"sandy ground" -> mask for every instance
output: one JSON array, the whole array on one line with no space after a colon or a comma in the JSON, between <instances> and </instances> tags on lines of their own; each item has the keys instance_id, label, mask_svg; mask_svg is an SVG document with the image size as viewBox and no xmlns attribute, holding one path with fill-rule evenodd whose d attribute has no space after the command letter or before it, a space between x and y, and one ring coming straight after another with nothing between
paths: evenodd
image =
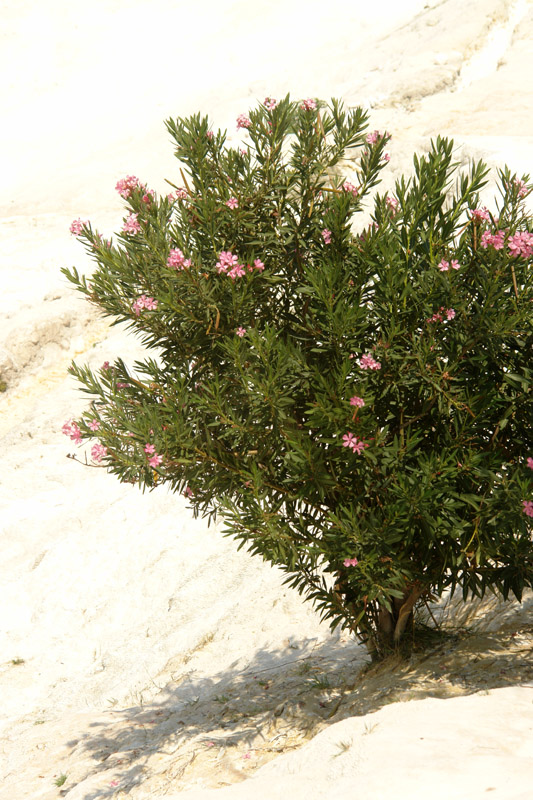
<instances>
[{"instance_id":1,"label":"sandy ground","mask_svg":"<svg viewBox=\"0 0 533 800\"><path fill-rule=\"evenodd\" d=\"M502 0L380 3L381 21L373 5L360 2L200 2L193 8L183 2L40 3L27 1L0 3L0 63L7 78L0 90L5 123L1 132L0 266L4 298L0 327L0 377L8 387L0 396L2 561L0 565L0 799L63 798L75 800L118 797L199 800L302 797L371 800L419 798L530 800L533 775L533 596L522 603L444 612L448 633L407 663L368 669L365 651L347 637L332 634L297 594L283 587L280 573L237 549L215 529L193 519L184 499L160 489L145 495L98 470L68 461L69 443L61 434L62 422L82 411L85 401L65 372L72 358L96 366L119 355L129 362L141 354L140 345L120 328L110 329L66 284L59 267L91 268L68 228L73 218L91 219L105 235L121 227L122 210L114 183L126 174L135 174L160 191L177 173L163 119L201 110L238 140L234 118L267 95L342 97L347 105L363 104L372 110L371 126L393 132L388 186L412 165L412 153L440 133L454 137L460 161L482 157L495 167L506 163L520 174L533 171L532 74L533 3Z\"/></svg>"}]
</instances>

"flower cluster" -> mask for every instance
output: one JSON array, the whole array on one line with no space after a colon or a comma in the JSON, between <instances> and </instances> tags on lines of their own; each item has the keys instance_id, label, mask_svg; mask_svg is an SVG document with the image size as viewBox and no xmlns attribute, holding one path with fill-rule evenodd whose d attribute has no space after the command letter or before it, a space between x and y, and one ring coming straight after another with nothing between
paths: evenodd
<instances>
[{"instance_id":1,"label":"flower cluster","mask_svg":"<svg viewBox=\"0 0 533 800\"><path fill-rule=\"evenodd\" d=\"M528 188L523 180L519 179L516 176L513 180L513 183L517 190L518 197L525 197L528 193Z\"/></svg>"},{"instance_id":2,"label":"flower cluster","mask_svg":"<svg viewBox=\"0 0 533 800\"><path fill-rule=\"evenodd\" d=\"M505 231L499 230L494 234L487 230L482 233L480 242L481 246L486 250L490 244L495 250L502 250L504 246Z\"/></svg>"},{"instance_id":3,"label":"flower cluster","mask_svg":"<svg viewBox=\"0 0 533 800\"><path fill-rule=\"evenodd\" d=\"M533 501L523 501L523 510L526 515L533 518Z\"/></svg>"},{"instance_id":4,"label":"flower cluster","mask_svg":"<svg viewBox=\"0 0 533 800\"><path fill-rule=\"evenodd\" d=\"M440 271L444 272L450 269L456 270L460 269L460 265L457 259L451 260L451 264L443 258L438 265Z\"/></svg>"},{"instance_id":5,"label":"flower cluster","mask_svg":"<svg viewBox=\"0 0 533 800\"><path fill-rule=\"evenodd\" d=\"M350 567L357 566L358 562L357 558L353 557L354 558L348 558L343 561L343 565L346 567Z\"/></svg>"},{"instance_id":6,"label":"flower cluster","mask_svg":"<svg viewBox=\"0 0 533 800\"><path fill-rule=\"evenodd\" d=\"M350 405L358 407L363 407L365 406L365 402L362 398L357 396L354 396L350 398Z\"/></svg>"},{"instance_id":7,"label":"flower cluster","mask_svg":"<svg viewBox=\"0 0 533 800\"><path fill-rule=\"evenodd\" d=\"M437 313L435 313L425 321L429 323L436 322L442 322L444 318L443 313L448 321L449 321L455 318L456 313L453 308L445 309L442 305Z\"/></svg>"},{"instance_id":8,"label":"flower cluster","mask_svg":"<svg viewBox=\"0 0 533 800\"><path fill-rule=\"evenodd\" d=\"M77 444L81 444L82 438L80 429L77 423L71 419L62 425L62 430L63 434L69 436L71 440Z\"/></svg>"},{"instance_id":9,"label":"flower cluster","mask_svg":"<svg viewBox=\"0 0 533 800\"><path fill-rule=\"evenodd\" d=\"M347 193L351 193L353 197L357 197L359 191L357 187L353 185L350 181L346 180L343 184L342 186L342 190Z\"/></svg>"},{"instance_id":10,"label":"flower cluster","mask_svg":"<svg viewBox=\"0 0 533 800\"><path fill-rule=\"evenodd\" d=\"M385 202L387 207L393 216L397 211L399 203L398 199L392 196L386 195Z\"/></svg>"},{"instance_id":11,"label":"flower cluster","mask_svg":"<svg viewBox=\"0 0 533 800\"><path fill-rule=\"evenodd\" d=\"M246 272L246 269L244 265L238 263L238 257L229 251L220 251L219 260L215 266L219 274L223 273L228 275L233 280L238 277L244 276ZM252 272L254 268L261 272L264 270L264 263L259 259L255 259L253 267L246 265L249 272Z\"/></svg>"},{"instance_id":12,"label":"flower cluster","mask_svg":"<svg viewBox=\"0 0 533 800\"><path fill-rule=\"evenodd\" d=\"M107 455L107 447L106 447L99 443L96 443L91 449L91 456L94 461L99 462Z\"/></svg>"},{"instance_id":13,"label":"flower cluster","mask_svg":"<svg viewBox=\"0 0 533 800\"><path fill-rule=\"evenodd\" d=\"M317 106L316 102L313 98L309 98L304 100L303 100L300 106L301 110L308 111L315 110Z\"/></svg>"},{"instance_id":14,"label":"flower cluster","mask_svg":"<svg viewBox=\"0 0 533 800\"><path fill-rule=\"evenodd\" d=\"M125 199L129 198L132 190L141 186L141 185L137 177L133 176L127 176L127 177L118 181L115 187L116 191Z\"/></svg>"},{"instance_id":15,"label":"flower cluster","mask_svg":"<svg viewBox=\"0 0 533 800\"><path fill-rule=\"evenodd\" d=\"M366 370L366 369L377 370L381 369L381 363L377 361L373 358L371 354L364 354L357 362L360 368Z\"/></svg>"},{"instance_id":16,"label":"flower cluster","mask_svg":"<svg viewBox=\"0 0 533 800\"><path fill-rule=\"evenodd\" d=\"M332 232L328 229L323 229L321 233L322 236L324 240L324 243L327 245L331 243L331 238Z\"/></svg>"},{"instance_id":17,"label":"flower cluster","mask_svg":"<svg viewBox=\"0 0 533 800\"><path fill-rule=\"evenodd\" d=\"M72 234L77 236L80 235L86 222L84 222L79 218L73 221L69 229Z\"/></svg>"},{"instance_id":18,"label":"flower cluster","mask_svg":"<svg viewBox=\"0 0 533 800\"><path fill-rule=\"evenodd\" d=\"M242 114L240 114L237 118L237 129L242 128L247 128L251 127L251 121L246 115Z\"/></svg>"},{"instance_id":19,"label":"flower cluster","mask_svg":"<svg viewBox=\"0 0 533 800\"><path fill-rule=\"evenodd\" d=\"M191 259L185 259L183 252L178 248L174 248L170 250L170 252L167 261L167 266L182 270L190 267L192 262L191 263Z\"/></svg>"},{"instance_id":20,"label":"flower cluster","mask_svg":"<svg viewBox=\"0 0 533 800\"><path fill-rule=\"evenodd\" d=\"M152 297L149 297L143 294L136 299L132 306L132 311L139 317L141 310L145 309L148 310L156 310L158 305L158 301Z\"/></svg>"},{"instance_id":21,"label":"flower cluster","mask_svg":"<svg viewBox=\"0 0 533 800\"><path fill-rule=\"evenodd\" d=\"M122 230L124 233L128 233L135 234L141 231L141 227L138 221L138 213L131 213L124 222Z\"/></svg>"},{"instance_id":22,"label":"flower cluster","mask_svg":"<svg viewBox=\"0 0 533 800\"><path fill-rule=\"evenodd\" d=\"M156 452L155 445L147 443L144 448L144 452L145 452L148 458L148 463L150 466L155 468L161 464L163 460L162 456Z\"/></svg>"},{"instance_id":23,"label":"flower cluster","mask_svg":"<svg viewBox=\"0 0 533 800\"><path fill-rule=\"evenodd\" d=\"M264 101L264 105L266 109L271 110L275 109L279 102L275 99L270 97L266 97Z\"/></svg>"},{"instance_id":24,"label":"flower cluster","mask_svg":"<svg viewBox=\"0 0 533 800\"><path fill-rule=\"evenodd\" d=\"M343 437L343 447L347 447L351 449L355 453L361 454L365 447L369 446L363 440L359 440L355 435L348 431Z\"/></svg>"},{"instance_id":25,"label":"flower cluster","mask_svg":"<svg viewBox=\"0 0 533 800\"><path fill-rule=\"evenodd\" d=\"M475 220L479 221L483 220L490 221L490 213L486 207L481 207L483 208L470 209L471 217Z\"/></svg>"},{"instance_id":26,"label":"flower cluster","mask_svg":"<svg viewBox=\"0 0 533 800\"><path fill-rule=\"evenodd\" d=\"M508 246L510 253L513 257L518 257L520 256L525 259L529 259L533 254L533 233L525 231L515 233L513 236L509 237Z\"/></svg>"}]
</instances>

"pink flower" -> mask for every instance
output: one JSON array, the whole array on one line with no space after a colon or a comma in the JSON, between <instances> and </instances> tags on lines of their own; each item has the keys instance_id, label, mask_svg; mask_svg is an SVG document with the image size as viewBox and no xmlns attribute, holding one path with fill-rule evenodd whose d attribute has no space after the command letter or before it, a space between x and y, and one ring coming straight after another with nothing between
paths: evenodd
<instances>
[{"instance_id":1,"label":"pink flower","mask_svg":"<svg viewBox=\"0 0 533 800\"><path fill-rule=\"evenodd\" d=\"M533 502L531 501L523 501L523 509L524 513L530 517L533 517Z\"/></svg>"},{"instance_id":2,"label":"pink flower","mask_svg":"<svg viewBox=\"0 0 533 800\"><path fill-rule=\"evenodd\" d=\"M449 262L443 259L442 259L438 266L440 271L448 271L450 266Z\"/></svg>"},{"instance_id":3,"label":"pink flower","mask_svg":"<svg viewBox=\"0 0 533 800\"><path fill-rule=\"evenodd\" d=\"M73 420L69 420L62 425L62 430L63 434L69 436L76 444L80 444L82 440L81 433L79 426Z\"/></svg>"},{"instance_id":4,"label":"pink flower","mask_svg":"<svg viewBox=\"0 0 533 800\"><path fill-rule=\"evenodd\" d=\"M359 189L353 185L350 181L346 180L343 184L342 187L343 191L344 191L353 195L353 197L357 197Z\"/></svg>"},{"instance_id":5,"label":"pink flower","mask_svg":"<svg viewBox=\"0 0 533 800\"><path fill-rule=\"evenodd\" d=\"M214 135L213 131L209 130L206 133L207 138L211 139L215 136Z\"/></svg>"},{"instance_id":6,"label":"pink flower","mask_svg":"<svg viewBox=\"0 0 533 800\"><path fill-rule=\"evenodd\" d=\"M519 179L516 176L513 180L514 185L518 191L518 197L525 197L528 192L528 188L523 180Z\"/></svg>"},{"instance_id":7,"label":"pink flower","mask_svg":"<svg viewBox=\"0 0 533 800\"><path fill-rule=\"evenodd\" d=\"M138 179L134 176L127 176L126 178L118 181L115 188L121 196L127 199L130 195L132 189L136 188L140 185Z\"/></svg>"},{"instance_id":8,"label":"pink flower","mask_svg":"<svg viewBox=\"0 0 533 800\"><path fill-rule=\"evenodd\" d=\"M513 257L521 256L525 259L530 258L533 254L533 234L526 231L522 232L516 232L513 236L509 237L508 246L510 253Z\"/></svg>"},{"instance_id":9,"label":"pink flower","mask_svg":"<svg viewBox=\"0 0 533 800\"><path fill-rule=\"evenodd\" d=\"M484 231L481 237L480 245L485 249L490 245L496 250L500 250L504 248L505 231L499 229L495 234L491 234L490 231Z\"/></svg>"},{"instance_id":10,"label":"pink flower","mask_svg":"<svg viewBox=\"0 0 533 800\"><path fill-rule=\"evenodd\" d=\"M98 462L102 461L100 460L107 455L107 448L101 444L95 444L91 449L91 455L93 460Z\"/></svg>"},{"instance_id":11,"label":"pink flower","mask_svg":"<svg viewBox=\"0 0 533 800\"><path fill-rule=\"evenodd\" d=\"M455 313L454 309L447 309L445 312L447 319L450 320L454 319L456 314Z\"/></svg>"},{"instance_id":12,"label":"pink flower","mask_svg":"<svg viewBox=\"0 0 533 800\"><path fill-rule=\"evenodd\" d=\"M86 223L79 218L72 222L69 229L71 233L77 236L82 233L83 227Z\"/></svg>"},{"instance_id":13,"label":"pink flower","mask_svg":"<svg viewBox=\"0 0 533 800\"><path fill-rule=\"evenodd\" d=\"M236 332L237 335L242 338L246 333L246 329L243 327L239 327Z\"/></svg>"},{"instance_id":14,"label":"pink flower","mask_svg":"<svg viewBox=\"0 0 533 800\"><path fill-rule=\"evenodd\" d=\"M229 269L233 267L238 264L238 257L234 255L229 251L222 251L219 256L219 261L216 265L217 272L220 274L221 272L227 273Z\"/></svg>"},{"instance_id":15,"label":"pink flower","mask_svg":"<svg viewBox=\"0 0 533 800\"><path fill-rule=\"evenodd\" d=\"M124 233L128 233L135 234L141 231L141 227L138 221L138 213L131 213L125 221L122 230Z\"/></svg>"},{"instance_id":16,"label":"pink flower","mask_svg":"<svg viewBox=\"0 0 533 800\"><path fill-rule=\"evenodd\" d=\"M300 108L305 111L308 111L316 109L317 105L315 100L311 98L308 98L301 103Z\"/></svg>"},{"instance_id":17,"label":"pink flower","mask_svg":"<svg viewBox=\"0 0 533 800\"><path fill-rule=\"evenodd\" d=\"M178 248L174 248L170 250L169 255L167 261L167 266L171 267L175 267L177 269L183 269L185 260L183 252Z\"/></svg>"},{"instance_id":18,"label":"pink flower","mask_svg":"<svg viewBox=\"0 0 533 800\"><path fill-rule=\"evenodd\" d=\"M93 431L98 431L101 426L101 424L99 420L95 419L91 419L88 423L88 427Z\"/></svg>"},{"instance_id":19,"label":"pink flower","mask_svg":"<svg viewBox=\"0 0 533 800\"><path fill-rule=\"evenodd\" d=\"M263 262L259 259L258 258L254 260L254 266L258 271L262 272L264 269L265 268Z\"/></svg>"},{"instance_id":20,"label":"pink flower","mask_svg":"<svg viewBox=\"0 0 533 800\"><path fill-rule=\"evenodd\" d=\"M470 209L471 217L479 221L483 220L490 221L490 214L486 207L481 207L483 208Z\"/></svg>"},{"instance_id":21,"label":"pink flower","mask_svg":"<svg viewBox=\"0 0 533 800\"><path fill-rule=\"evenodd\" d=\"M264 101L264 105L268 110L272 110L275 109L278 104L277 100L273 99L275 98L266 97Z\"/></svg>"},{"instance_id":22,"label":"pink flower","mask_svg":"<svg viewBox=\"0 0 533 800\"><path fill-rule=\"evenodd\" d=\"M150 466L154 468L158 466L162 463L163 459L162 455L154 454L151 458L147 459Z\"/></svg>"},{"instance_id":23,"label":"pink flower","mask_svg":"<svg viewBox=\"0 0 533 800\"><path fill-rule=\"evenodd\" d=\"M461 265L460 265L457 259L455 259L451 261L451 268L455 270L461 269L460 268Z\"/></svg>"},{"instance_id":24,"label":"pink flower","mask_svg":"<svg viewBox=\"0 0 533 800\"><path fill-rule=\"evenodd\" d=\"M153 444L147 443L144 448L144 452L150 455L154 454L155 452L155 447Z\"/></svg>"},{"instance_id":25,"label":"pink flower","mask_svg":"<svg viewBox=\"0 0 533 800\"><path fill-rule=\"evenodd\" d=\"M242 114L240 114L237 118L237 129L242 128L247 128L251 127L251 121L246 115Z\"/></svg>"},{"instance_id":26,"label":"pink flower","mask_svg":"<svg viewBox=\"0 0 533 800\"><path fill-rule=\"evenodd\" d=\"M387 152L385 152L382 157L382 160L386 162L389 162L390 160L390 154Z\"/></svg>"},{"instance_id":27,"label":"pink flower","mask_svg":"<svg viewBox=\"0 0 533 800\"><path fill-rule=\"evenodd\" d=\"M378 130L376 130L371 133L369 133L366 137L366 142L369 144L373 144L377 142L382 136Z\"/></svg>"},{"instance_id":28,"label":"pink flower","mask_svg":"<svg viewBox=\"0 0 533 800\"><path fill-rule=\"evenodd\" d=\"M331 243L331 231L328 229L324 229L321 233L323 238L326 245Z\"/></svg>"},{"instance_id":29,"label":"pink flower","mask_svg":"<svg viewBox=\"0 0 533 800\"><path fill-rule=\"evenodd\" d=\"M237 277L241 277L245 275L245 268L242 264L237 264L226 274L233 280Z\"/></svg>"},{"instance_id":30,"label":"pink flower","mask_svg":"<svg viewBox=\"0 0 533 800\"><path fill-rule=\"evenodd\" d=\"M385 202L389 210L393 216L396 212L399 204L399 200L394 197L387 195L385 199Z\"/></svg>"},{"instance_id":31,"label":"pink flower","mask_svg":"<svg viewBox=\"0 0 533 800\"><path fill-rule=\"evenodd\" d=\"M132 304L132 309L137 316L139 316L142 309L153 310L157 310L158 301L151 297L147 297L147 296L143 294Z\"/></svg>"},{"instance_id":32,"label":"pink flower","mask_svg":"<svg viewBox=\"0 0 533 800\"><path fill-rule=\"evenodd\" d=\"M358 562L357 558L353 557L355 558L348 558L343 561L343 565L346 567L357 566Z\"/></svg>"},{"instance_id":33,"label":"pink flower","mask_svg":"<svg viewBox=\"0 0 533 800\"><path fill-rule=\"evenodd\" d=\"M187 486L184 491L182 495L189 498L193 497L193 492L189 486Z\"/></svg>"},{"instance_id":34,"label":"pink flower","mask_svg":"<svg viewBox=\"0 0 533 800\"><path fill-rule=\"evenodd\" d=\"M358 364L361 369L366 369L379 370L381 367L381 363L377 361L369 354L365 354L359 359Z\"/></svg>"},{"instance_id":35,"label":"pink flower","mask_svg":"<svg viewBox=\"0 0 533 800\"><path fill-rule=\"evenodd\" d=\"M352 449L354 453L356 452L360 455L365 447L368 447L368 445L348 431L343 437L343 447L348 447Z\"/></svg>"},{"instance_id":36,"label":"pink flower","mask_svg":"<svg viewBox=\"0 0 533 800\"><path fill-rule=\"evenodd\" d=\"M104 361L101 368L103 370L107 370L111 369L109 361Z\"/></svg>"},{"instance_id":37,"label":"pink flower","mask_svg":"<svg viewBox=\"0 0 533 800\"><path fill-rule=\"evenodd\" d=\"M365 402L362 398L355 396L354 396L350 398L350 405L358 407L362 407L365 406Z\"/></svg>"},{"instance_id":38,"label":"pink flower","mask_svg":"<svg viewBox=\"0 0 533 800\"><path fill-rule=\"evenodd\" d=\"M238 202L237 198L233 197L232 197L225 203L230 209L234 209L238 208Z\"/></svg>"},{"instance_id":39,"label":"pink flower","mask_svg":"<svg viewBox=\"0 0 533 800\"><path fill-rule=\"evenodd\" d=\"M533 459L532 457L528 457L526 462L528 467L533 470Z\"/></svg>"}]
</instances>

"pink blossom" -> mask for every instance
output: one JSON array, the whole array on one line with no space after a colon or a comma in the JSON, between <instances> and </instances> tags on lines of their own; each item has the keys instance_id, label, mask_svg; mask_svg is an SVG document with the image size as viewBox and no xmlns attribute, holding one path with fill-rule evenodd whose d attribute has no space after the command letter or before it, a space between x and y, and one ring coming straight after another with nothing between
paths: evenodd
<instances>
[{"instance_id":1,"label":"pink blossom","mask_svg":"<svg viewBox=\"0 0 533 800\"><path fill-rule=\"evenodd\" d=\"M486 207L481 207L483 208L470 209L471 217L479 221L483 220L490 221L490 213Z\"/></svg>"},{"instance_id":2,"label":"pink blossom","mask_svg":"<svg viewBox=\"0 0 533 800\"><path fill-rule=\"evenodd\" d=\"M447 319L450 320L454 319L456 314L455 313L454 309L447 309L445 312Z\"/></svg>"},{"instance_id":3,"label":"pink blossom","mask_svg":"<svg viewBox=\"0 0 533 800\"><path fill-rule=\"evenodd\" d=\"M273 98L267 97L266 97L264 101L264 105L268 110L272 110L275 109L278 104L278 101Z\"/></svg>"},{"instance_id":4,"label":"pink blossom","mask_svg":"<svg viewBox=\"0 0 533 800\"><path fill-rule=\"evenodd\" d=\"M523 501L523 509L524 513L530 517L533 517L533 502L531 501Z\"/></svg>"},{"instance_id":5,"label":"pink blossom","mask_svg":"<svg viewBox=\"0 0 533 800\"><path fill-rule=\"evenodd\" d=\"M518 191L518 197L525 197L528 192L528 188L523 180L519 179L516 176L513 180L514 185Z\"/></svg>"},{"instance_id":6,"label":"pink blossom","mask_svg":"<svg viewBox=\"0 0 533 800\"><path fill-rule=\"evenodd\" d=\"M158 466L162 463L163 459L163 458L160 454L155 453L152 457L148 459L148 462L150 466L154 468Z\"/></svg>"},{"instance_id":7,"label":"pink blossom","mask_svg":"<svg viewBox=\"0 0 533 800\"><path fill-rule=\"evenodd\" d=\"M118 382L117 380L116 387L119 389L127 388L131 385L127 382Z\"/></svg>"},{"instance_id":8,"label":"pink blossom","mask_svg":"<svg viewBox=\"0 0 533 800\"><path fill-rule=\"evenodd\" d=\"M246 115L242 114L240 114L237 118L237 129L242 128L247 128L251 127L251 121Z\"/></svg>"},{"instance_id":9,"label":"pink blossom","mask_svg":"<svg viewBox=\"0 0 533 800\"><path fill-rule=\"evenodd\" d=\"M111 368L110 365L109 361L104 361L101 368L103 370L108 370Z\"/></svg>"},{"instance_id":10,"label":"pink blossom","mask_svg":"<svg viewBox=\"0 0 533 800\"><path fill-rule=\"evenodd\" d=\"M142 309L153 310L157 310L158 301L151 297L147 297L147 296L143 294L132 304L132 309L137 316L139 316Z\"/></svg>"},{"instance_id":11,"label":"pink blossom","mask_svg":"<svg viewBox=\"0 0 533 800\"><path fill-rule=\"evenodd\" d=\"M264 269L265 268L263 262L258 258L254 260L254 266L258 271L262 272Z\"/></svg>"},{"instance_id":12,"label":"pink blossom","mask_svg":"<svg viewBox=\"0 0 533 800\"><path fill-rule=\"evenodd\" d=\"M241 264L236 264L227 274L233 281L237 277L241 277L245 275L245 267Z\"/></svg>"},{"instance_id":13,"label":"pink blossom","mask_svg":"<svg viewBox=\"0 0 533 800\"><path fill-rule=\"evenodd\" d=\"M62 425L62 430L63 434L69 436L71 440L75 442L76 444L80 444L82 440L81 433L80 429L76 422L71 419Z\"/></svg>"},{"instance_id":14,"label":"pink blossom","mask_svg":"<svg viewBox=\"0 0 533 800\"><path fill-rule=\"evenodd\" d=\"M93 431L98 431L101 426L101 424L99 420L95 419L91 419L88 423L88 427Z\"/></svg>"},{"instance_id":15,"label":"pink blossom","mask_svg":"<svg viewBox=\"0 0 533 800\"><path fill-rule=\"evenodd\" d=\"M359 191L357 187L353 185L350 181L347 180L343 183L342 188L344 192L350 193L354 196L352 197L357 197Z\"/></svg>"},{"instance_id":16,"label":"pink blossom","mask_svg":"<svg viewBox=\"0 0 533 800\"><path fill-rule=\"evenodd\" d=\"M391 214L395 214L398 208L399 202L397 198L387 195L385 199L385 202Z\"/></svg>"},{"instance_id":17,"label":"pink blossom","mask_svg":"<svg viewBox=\"0 0 533 800\"><path fill-rule=\"evenodd\" d=\"M316 109L317 105L315 100L311 98L308 98L301 103L300 108L305 111L308 111Z\"/></svg>"},{"instance_id":18,"label":"pink blossom","mask_svg":"<svg viewBox=\"0 0 533 800\"><path fill-rule=\"evenodd\" d=\"M359 359L358 364L361 369L366 369L379 370L381 367L381 363L377 361L369 354L365 354Z\"/></svg>"},{"instance_id":19,"label":"pink blossom","mask_svg":"<svg viewBox=\"0 0 533 800\"><path fill-rule=\"evenodd\" d=\"M192 496L193 498L193 492L189 486L187 486L184 491L183 494L183 496L191 498Z\"/></svg>"},{"instance_id":20,"label":"pink blossom","mask_svg":"<svg viewBox=\"0 0 533 800\"><path fill-rule=\"evenodd\" d=\"M236 332L237 335L242 338L246 333L246 329L242 326L238 328Z\"/></svg>"},{"instance_id":21,"label":"pink blossom","mask_svg":"<svg viewBox=\"0 0 533 800\"><path fill-rule=\"evenodd\" d=\"M127 176L126 178L118 181L115 188L121 196L127 199L130 195L132 189L137 188L140 184L138 179L134 176Z\"/></svg>"},{"instance_id":22,"label":"pink blossom","mask_svg":"<svg viewBox=\"0 0 533 800\"><path fill-rule=\"evenodd\" d=\"M449 262L443 259L442 259L439 264L438 266L440 271L448 271L450 266Z\"/></svg>"},{"instance_id":23,"label":"pink blossom","mask_svg":"<svg viewBox=\"0 0 533 800\"><path fill-rule=\"evenodd\" d=\"M86 223L79 218L72 222L69 229L71 233L77 236L82 233L83 227Z\"/></svg>"},{"instance_id":24,"label":"pink blossom","mask_svg":"<svg viewBox=\"0 0 533 800\"><path fill-rule=\"evenodd\" d=\"M377 130L376 130L371 133L369 133L366 137L366 142L369 144L373 144L377 142L378 140L382 138L382 134Z\"/></svg>"},{"instance_id":25,"label":"pink blossom","mask_svg":"<svg viewBox=\"0 0 533 800\"><path fill-rule=\"evenodd\" d=\"M323 238L326 245L331 243L331 235L332 235L330 230L326 228L321 233Z\"/></svg>"},{"instance_id":26,"label":"pink blossom","mask_svg":"<svg viewBox=\"0 0 533 800\"><path fill-rule=\"evenodd\" d=\"M362 407L365 406L365 401L361 398L357 396L354 396L350 398L350 405L358 407Z\"/></svg>"},{"instance_id":27,"label":"pink blossom","mask_svg":"<svg viewBox=\"0 0 533 800\"><path fill-rule=\"evenodd\" d=\"M135 234L141 231L141 227L138 221L138 213L131 213L125 221L122 230L124 233L128 233Z\"/></svg>"},{"instance_id":28,"label":"pink blossom","mask_svg":"<svg viewBox=\"0 0 533 800\"><path fill-rule=\"evenodd\" d=\"M356 452L360 455L365 447L368 447L368 445L348 431L343 437L343 447L348 447L352 449L354 453Z\"/></svg>"},{"instance_id":29,"label":"pink blossom","mask_svg":"<svg viewBox=\"0 0 533 800\"><path fill-rule=\"evenodd\" d=\"M95 444L91 449L91 456L94 461L100 462L102 458L107 455L107 448L101 444Z\"/></svg>"},{"instance_id":30,"label":"pink blossom","mask_svg":"<svg viewBox=\"0 0 533 800\"><path fill-rule=\"evenodd\" d=\"M174 200L183 200L187 198L187 193L186 189L182 188L178 188L173 194L169 194L167 198Z\"/></svg>"},{"instance_id":31,"label":"pink blossom","mask_svg":"<svg viewBox=\"0 0 533 800\"><path fill-rule=\"evenodd\" d=\"M390 160L390 154L387 152L385 152L382 157L382 160L386 162L389 162Z\"/></svg>"},{"instance_id":32,"label":"pink blossom","mask_svg":"<svg viewBox=\"0 0 533 800\"><path fill-rule=\"evenodd\" d=\"M528 457L526 462L528 467L533 470L533 459L532 457Z\"/></svg>"},{"instance_id":33,"label":"pink blossom","mask_svg":"<svg viewBox=\"0 0 533 800\"><path fill-rule=\"evenodd\" d=\"M455 259L451 261L451 268L455 270L461 269L460 268L461 265L460 265L457 259Z\"/></svg>"},{"instance_id":34,"label":"pink blossom","mask_svg":"<svg viewBox=\"0 0 533 800\"><path fill-rule=\"evenodd\" d=\"M489 231L483 231L480 242L481 246L486 250L490 244L495 250L502 250L504 246L505 231L499 229L494 235Z\"/></svg>"},{"instance_id":35,"label":"pink blossom","mask_svg":"<svg viewBox=\"0 0 533 800\"><path fill-rule=\"evenodd\" d=\"M175 267L177 269L183 269L185 260L183 252L178 248L174 248L170 250L169 255L167 261L167 266L171 267Z\"/></svg>"},{"instance_id":36,"label":"pink blossom","mask_svg":"<svg viewBox=\"0 0 533 800\"><path fill-rule=\"evenodd\" d=\"M358 562L357 558L353 557L355 558L348 558L343 561L343 565L346 567L357 566Z\"/></svg>"},{"instance_id":37,"label":"pink blossom","mask_svg":"<svg viewBox=\"0 0 533 800\"><path fill-rule=\"evenodd\" d=\"M509 237L508 243L508 247L511 255L516 258L516 257L521 256L525 259L530 258L533 254L533 234L526 231L522 232L516 232L513 236Z\"/></svg>"},{"instance_id":38,"label":"pink blossom","mask_svg":"<svg viewBox=\"0 0 533 800\"><path fill-rule=\"evenodd\" d=\"M144 448L144 452L150 455L154 453L155 453L155 447L153 444L147 443Z\"/></svg>"},{"instance_id":39,"label":"pink blossom","mask_svg":"<svg viewBox=\"0 0 533 800\"><path fill-rule=\"evenodd\" d=\"M238 208L238 202L237 198L233 197L232 197L225 203L230 209L234 209Z\"/></svg>"},{"instance_id":40,"label":"pink blossom","mask_svg":"<svg viewBox=\"0 0 533 800\"><path fill-rule=\"evenodd\" d=\"M212 139L213 139L214 135L213 131L209 130L206 133L207 138Z\"/></svg>"},{"instance_id":41,"label":"pink blossom","mask_svg":"<svg viewBox=\"0 0 533 800\"><path fill-rule=\"evenodd\" d=\"M220 274L221 272L227 273L229 269L235 266L238 262L238 257L234 255L229 251L221 251L219 257L219 261L216 265L217 272Z\"/></svg>"}]
</instances>

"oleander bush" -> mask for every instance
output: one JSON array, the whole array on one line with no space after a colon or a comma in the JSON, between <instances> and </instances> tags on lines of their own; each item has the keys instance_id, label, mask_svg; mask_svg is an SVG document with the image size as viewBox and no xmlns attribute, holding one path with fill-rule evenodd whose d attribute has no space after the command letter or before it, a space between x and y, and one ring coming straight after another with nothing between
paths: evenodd
<instances>
[{"instance_id":1,"label":"oleander bush","mask_svg":"<svg viewBox=\"0 0 533 800\"><path fill-rule=\"evenodd\" d=\"M397 181L393 195L374 191L387 164L389 133L369 132L366 112L310 99L298 103L286 98L280 102L270 99L237 120L241 146L227 146L224 132L211 130L207 116L166 121L180 165L171 195L159 196L131 175L116 184L127 205L124 223L114 242L104 240L88 222L75 221L71 229L88 249L97 266L89 278L64 269L66 277L114 323L126 322L152 355L128 367L120 358L96 371L74 363L70 370L92 399L84 418L66 423L63 430L78 444L97 436L90 459L119 478L143 488L164 484L187 497L195 515L222 518L225 532L250 551L287 572L286 582L314 603L323 618L357 634L377 659L399 645L412 646L413 612L421 604L460 589L463 599L489 591L521 599L524 588L533 586L532 287L533 232L526 206L530 179L499 170L499 199L491 210L481 206L479 192L487 182L488 170L480 161L464 173L454 161L452 141L438 137L426 155L414 156L414 173ZM371 225L357 225L364 208L371 211Z\"/></svg>"}]
</instances>

